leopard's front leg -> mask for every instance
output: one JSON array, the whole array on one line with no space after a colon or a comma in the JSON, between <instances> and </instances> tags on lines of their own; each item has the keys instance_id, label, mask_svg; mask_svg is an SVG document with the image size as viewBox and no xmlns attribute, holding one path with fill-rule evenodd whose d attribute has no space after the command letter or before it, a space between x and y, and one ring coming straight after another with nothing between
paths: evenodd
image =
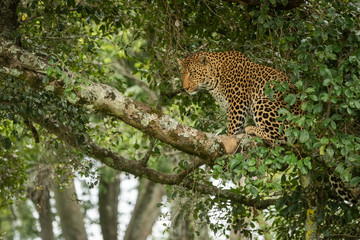
<instances>
[{"instance_id":1,"label":"leopard's front leg","mask_svg":"<svg viewBox=\"0 0 360 240\"><path fill-rule=\"evenodd\" d=\"M241 100L236 100L238 101L230 101L228 105L228 131L228 135L235 135L241 133L244 127L245 118L248 111L248 104L245 102Z\"/></svg>"}]
</instances>

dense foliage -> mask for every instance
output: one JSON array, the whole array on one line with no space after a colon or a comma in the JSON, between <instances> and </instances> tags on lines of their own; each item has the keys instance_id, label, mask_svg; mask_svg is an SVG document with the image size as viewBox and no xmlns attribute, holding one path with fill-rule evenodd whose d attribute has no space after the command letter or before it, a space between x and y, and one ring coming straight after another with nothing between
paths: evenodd
<instances>
[{"instance_id":1,"label":"dense foliage","mask_svg":"<svg viewBox=\"0 0 360 240\"><path fill-rule=\"evenodd\" d=\"M128 96L156 107L183 123L203 131L221 134L226 134L226 113L221 110L208 93L202 92L195 96L189 96L181 91L178 66L175 60L197 51L216 51L235 50L243 52L252 61L280 69L287 73L299 92L284 96L289 108L281 110L282 117L297 124L287 134L294 144L270 146L260 143L249 151L218 159L212 169L197 169L192 178L210 185L213 180L217 180L219 188L229 187L233 192L254 198L280 197L275 205L260 213L256 208L245 207L235 202L221 200L213 196L196 196L190 207L196 220L209 224L211 230L227 234L230 227L245 234L267 234L278 239L301 239L304 235L308 209L315 208L319 237L323 239L331 237L359 236L360 215L358 206L347 204L333 192L327 179L330 172L334 172L349 189L360 189L360 21L359 16L360 4L355 1L307 1L298 7L288 10L275 9L275 5L288 1L278 0L263 1L257 6L247 6L226 1L189 0L183 1L97 1L48 0L44 1L23 1L18 10L20 25L18 35L21 39L22 47L48 60L54 67L48 69L46 82L55 77L64 79L66 95L62 100L50 92L40 92L9 77L0 76L0 102L9 104L0 105L0 139L2 146L0 153L1 202L5 204L24 196L23 184L27 181L31 167L36 158L27 156L35 151L58 147L58 140L45 134L40 125L34 125L38 130L43 146L35 143L34 136L26 122L26 115L47 115L65 124L79 135L79 145L82 141L83 134L112 149L137 160L142 158L152 139L114 119L91 113L87 109L71 104L77 85L62 73L62 69L67 69L76 75L77 83L100 82L113 86ZM186 168L188 158L184 155L182 160L171 160L166 154L169 150L168 145L155 141L149 164L153 168L166 172L173 172L171 164L180 163L174 170ZM299 98L302 102L303 116L292 116L288 110ZM85 174L94 169L78 160L73 163L75 169ZM193 195L180 187L173 188L171 196L180 191L188 197ZM311 187L307 187L303 182L303 176L311 177ZM70 152L79 159L87 153ZM59 169L59 174L67 172Z\"/></svg>"}]
</instances>

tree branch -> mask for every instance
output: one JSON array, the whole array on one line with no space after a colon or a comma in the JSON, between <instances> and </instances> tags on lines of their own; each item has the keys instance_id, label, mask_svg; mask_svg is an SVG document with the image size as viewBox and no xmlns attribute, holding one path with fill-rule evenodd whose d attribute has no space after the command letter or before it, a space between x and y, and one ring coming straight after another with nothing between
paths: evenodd
<instances>
[{"instance_id":1,"label":"tree branch","mask_svg":"<svg viewBox=\"0 0 360 240\"><path fill-rule=\"evenodd\" d=\"M115 117L145 133L186 153L200 157L210 163L222 155L234 153L244 135L232 136L217 136L213 134L203 132L181 124L159 110L125 96L116 89L107 85L98 83L91 82L88 84L80 84L80 90L76 90L77 99L73 103L84 105L97 112ZM63 96L64 88L64 84L61 79L55 79L51 83L46 85L43 80L45 76L46 71L50 66L46 61L18 47L12 42L0 37L0 73L6 74L28 83L36 89L43 90L50 85L57 96ZM73 78L71 74L63 72L69 76L67 77Z\"/></svg>"},{"instance_id":2,"label":"tree branch","mask_svg":"<svg viewBox=\"0 0 360 240\"><path fill-rule=\"evenodd\" d=\"M146 152L145 156L140 160L143 165L147 165L147 163L149 160L152 152L155 145L155 141L156 141L153 137L151 140L150 138L150 143Z\"/></svg>"}]
</instances>

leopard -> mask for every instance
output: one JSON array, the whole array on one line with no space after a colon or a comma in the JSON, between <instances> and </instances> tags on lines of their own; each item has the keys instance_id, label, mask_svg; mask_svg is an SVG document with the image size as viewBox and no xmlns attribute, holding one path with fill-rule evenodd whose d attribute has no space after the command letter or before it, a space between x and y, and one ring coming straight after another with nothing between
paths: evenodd
<instances>
[{"instance_id":1,"label":"leopard","mask_svg":"<svg viewBox=\"0 0 360 240\"><path fill-rule=\"evenodd\" d=\"M275 83L279 84L286 83L292 90L293 87L288 76L283 72L273 68L255 63L249 60L243 53L236 51L228 51L224 52L200 52L192 54L185 58L177 61L181 68L181 75L184 90L190 94L194 94L199 90L204 89L208 91L214 98L218 102L219 106L227 112L227 131L228 135L236 135L240 133L244 130L247 134L256 136L268 141L285 140L285 130L289 127L289 123L282 121L277 121L279 109L286 108L286 104L280 91L275 91ZM298 115L302 112L297 102L295 106L291 106L290 112L294 115ZM248 126L244 128L245 120L247 116L252 116L255 126ZM270 87L273 93L272 97L265 93L266 87Z\"/></svg>"},{"instance_id":2,"label":"leopard","mask_svg":"<svg viewBox=\"0 0 360 240\"><path fill-rule=\"evenodd\" d=\"M297 93L296 89L286 74L280 70L252 62L242 53L238 51L226 51L224 52L200 52L194 53L182 59L177 59L181 69L181 77L183 85L183 89L188 93L192 95L203 89L207 90L227 113L227 131L228 135L236 135L244 132L249 135L254 135L266 141L274 143L276 141L287 142L285 131L292 125L284 120L279 121L279 109L288 107L283 97L288 93ZM357 202L355 197L351 193L350 196L342 186L341 181L336 179L333 173L329 173L329 180L334 189L341 198L350 202ZM301 109L301 101L299 100L289 107L291 113L296 116L302 116L304 113ZM286 93L276 90L275 84L284 84L289 87ZM245 120L247 116L252 117L256 126L248 126L244 127ZM267 94L266 88L270 88L273 95Z\"/></svg>"}]
</instances>

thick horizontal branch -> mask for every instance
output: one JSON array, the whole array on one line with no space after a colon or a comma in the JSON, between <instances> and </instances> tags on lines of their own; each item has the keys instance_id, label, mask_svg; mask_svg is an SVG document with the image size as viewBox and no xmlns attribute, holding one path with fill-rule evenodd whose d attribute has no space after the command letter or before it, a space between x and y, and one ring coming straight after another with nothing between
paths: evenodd
<instances>
[{"instance_id":1,"label":"thick horizontal branch","mask_svg":"<svg viewBox=\"0 0 360 240\"><path fill-rule=\"evenodd\" d=\"M182 124L162 112L143 103L127 97L113 87L103 84L91 82L90 84L80 84L80 90L76 90L77 99L73 104L82 104L98 112L108 115L117 117L126 123L151 136L180 150L189 154L195 155L210 162L225 154L232 153L236 150L242 136L231 137L225 136L218 136L200 131ZM44 79L46 70L50 67L46 60L40 58L22 49L11 42L0 37L0 73L10 75L31 85L36 89L45 90L50 85L54 92L61 97L63 93L64 84L61 79L55 79L49 84L45 86L43 79ZM73 78L70 74L63 72L70 78Z\"/></svg>"}]
</instances>

